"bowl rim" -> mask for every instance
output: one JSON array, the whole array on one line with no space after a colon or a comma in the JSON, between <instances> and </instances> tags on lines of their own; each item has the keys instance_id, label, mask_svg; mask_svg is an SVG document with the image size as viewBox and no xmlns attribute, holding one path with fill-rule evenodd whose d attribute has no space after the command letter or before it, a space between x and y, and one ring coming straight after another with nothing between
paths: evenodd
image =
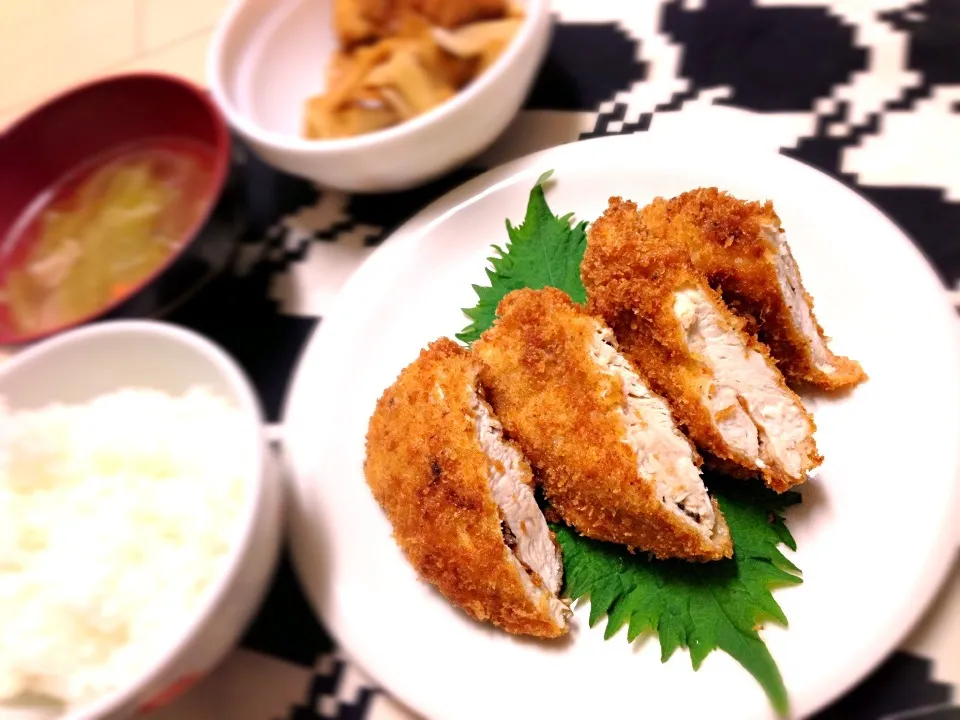
<instances>
[{"instance_id":1,"label":"bowl rim","mask_svg":"<svg viewBox=\"0 0 960 720\"><path fill-rule=\"evenodd\" d=\"M184 78L165 73L145 71L110 75L98 78L70 87L43 100L13 122L4 133L7 137L36 120L38 116L71 98L104 86L127 83L158 82L171 86L195 99L212 122L215 142L210 146L214 153L213 171L203 210L192 225L183 233L180 246L170 253L162 263L143 279L109 302L92 312L51 328L20 333L7 331L0 326L0 344L18 346L45 338L85 324L114 310L149 286L178 261L188 248L199 238L214 212L222 196L227 182L232 161L230 129L226 119L208 92ZM116 143L109 147L115 151L130 143ZM29 203L18 210L21 214L29 208ZM3 236L0 242L5 243L9 237Z\"/></svg>"},{"instance_id":2,"label":"bowl rim","mask_svg":"<svg viewBox=\"0 0 960 720\"><path fill-rule=\"evenodd\" d=\"M219 345L196 332L170 323L150 320L110 320L69 331L26 349L0 364L0 377L28 365L41 357L62 352L72 346L119 335L135 337L147 335L184 347L213 364L230 389L232 397L226 399L246 418L244 433L252 446L254 465L245 478L248 488L243 511L237 523L230 546L211 582L203 593L197 610L182 625L182 632L171 639L146 669L117 688L91 702L67 711L59 720L92 720L106 716L133 701L138 708L166 689L161 689L138 701L137 696L167 673L210 623L222 600L236 583L245 561L251 550L258 519L265 502L266 488L269 479L267 440L262 405L252 384L237 362ZM171 678L170 685L175 683L181 678Z\"/></svg>"},{"instance_id":3,"label":"bowl rim","mask_svg":"<svg viewBox=\"0 0 960 720\"><path fill-rule=\"evenodd\" d=\"M519 31L493 64L452 97L418 116L390 127L353 137L315 140L266 129L237 107L226 90L223 78L226 71L224 59L227 40L233 32L237 20L248 4L249 0L233 0L215 27L207 50L206 73L210 91L215 101L232 126L247 137L262 145L276 150L305 152L319 154L369 150L383 144L402 139L427 129L444 117L458 111L472 102L515 64L523 48L534 42L542 26L548 29L550 24L550 0L527 0L523 8L525 14Z\"/></svg>"}]
</instances>

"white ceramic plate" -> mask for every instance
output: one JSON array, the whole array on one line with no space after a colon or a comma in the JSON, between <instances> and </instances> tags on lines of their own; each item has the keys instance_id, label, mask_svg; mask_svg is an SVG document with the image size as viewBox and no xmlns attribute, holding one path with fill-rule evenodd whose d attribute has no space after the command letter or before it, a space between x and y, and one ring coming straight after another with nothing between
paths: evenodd
<instances>
[{"instance_id":1,"label":"white ceramic plate","mask_svg":"<svg viewBox=\"0 0 960 720\"><path fill-rule=\"evenodd\" d=\"M522 220L531 186L544 170L556 170L547 198L554 212L594 220L614 193L641 202L712 184L745 198L773 199L833 347L862 361L871 380L846 397L811 398L824 462L819 478L805 486L804 501L787 518L799 547L793 559L804 570L804 583L775 594L791 622L789 631L772 625L762 633L782 671L797 717L814 712L848 689L885 657L913 625L942 580L957 543L953 518L958 509L958 439L960 435L960 360L954 316L935 273L905 235L872 205L826 176L789 158L737 149L700 148L653 134L596 140L548 150L495 169L436 202L395 233L351 279L305 351L287 403L286 438L295 479L293 542L296 566L312 603L344 649L392 693L421 714L434 718L650 717L773 718L759 684L728 656L714 652L695 674L684 652L662 665L655 638L628 644L624 632L604 642L602 627L587 628L588 605L578 604L571 641L551 644L517 639L470 620L417 578L390 537L390 526L368 490L362 474L365 430L376 399L429 340L459 331L466 322L459 309L475 304L471 283L485 283L484 271L491 244L505 242L504 219Z\"/></svg>"}]
</instances>

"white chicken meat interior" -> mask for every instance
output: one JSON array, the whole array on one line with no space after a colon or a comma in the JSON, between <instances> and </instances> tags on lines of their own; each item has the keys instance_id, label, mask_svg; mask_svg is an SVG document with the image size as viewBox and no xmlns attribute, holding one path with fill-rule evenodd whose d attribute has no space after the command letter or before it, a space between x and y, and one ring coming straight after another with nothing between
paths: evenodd
<instances>
[{"instance_id":1,"label":"white chicken meat interior","mask_svg":"<svg viewBox=\"0 0 960 720\"><path fill-rule=\"evenodd\" d=\"M636 455L638 475L646 481L654 483L656 493L661 502L674 513L695 526L708 539L712 537L716 522L714 509L693 459L693 449L689 442L678 430L666 403L648 388L625 357L616 349L613 331L598 323L590 348L591 356L603 372L620 380L624 395L624 403L620 410L625 427L623 440Z\"/></svg>"},{"instance_id":2,"label":"white chicken meat interior","mask_svg":"<svg viewBox=\"0 0 960 720\"><path fill-rule=\"evenodd\" d=\"M800 478L803 473L804 459L802 445L813 430L800 404L779 384L777 372L758 351L747 346L740 335L721 315L700 289L693 287L680 290L674 294L674 311L682 326L687 346L704 360L713 372L715 383L704 391L704 401L711 409L717 427L726 442L752 460L759 469L767 463L776 463L791 477Z\"/></svg>"},{"instance_id":3,"label":"white chicken meat interior","mask_svg":"<svg viewBox=\"0 0 960 720\"><path fill-rule=\"evenodd\" d=\"M566 604L557 598L562 583L562 565L558 548L535 498L533 488L524 481L523 459L518 449L504 440L502 426L476 388L470 388L471 400L479 443L488 459L488 482L493 497L500 510L505 529L505 551L516 568L528 596L537 604L546 602L552 617L557 624L564 625L570 612Z\"/></svg>"},{"instance_id":4,"label":"white chicken meat interior","mask_svg":"<svg viewBox=\"0 0 960 720\"><path fill-rule=\"evenodd\" d=\"M833 353L828 348L818 329L809 304L801 286L798 266L790 250L784 232L773 226L767 226L763 231L763 238L775 255L774 263L781 292L789 308L791 316L795 325L809 341L813 362L822 373L831 374L836 372Z\"/></svg>"}]
</instances>

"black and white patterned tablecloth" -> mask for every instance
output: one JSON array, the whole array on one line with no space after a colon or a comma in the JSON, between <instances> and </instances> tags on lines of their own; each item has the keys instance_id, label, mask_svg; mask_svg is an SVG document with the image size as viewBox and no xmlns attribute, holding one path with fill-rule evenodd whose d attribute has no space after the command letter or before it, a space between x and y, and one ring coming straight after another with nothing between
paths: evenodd
<instances>
[{"instance_id":1,"label":"black and white patterned tablecloth","mask_svg":"<svg viewBox=\"0 0 960 720\"><path fill-rule=\"evenodd\" d=\"M315 189L309 183L278 173L238 148L234 200L246 206L250 218L236 269L178 311L172 320L200 331L227 347L253 379L272 423L278 422L282 399L297 358L343 281L392 230L427 203L490 166L531 151L577 139L669 127L728 139L738 134L821 168L874 202L911 234L940 272L960 307L960 0L929 0L913 4L891 0L788 1L784 0L555 0L556 24L549 55L522 113L496 145L473 163L424 188L384 196L362 197ZM286 556L263 608L237 651L212 677L156 716L156 720L298 720L409 717L341 655L304 601ZM960 719L954 686L960 682L960 570L958 566L947 589L914 637L863 684L818 717L825 719L895 718Z\"/></svg>"}]
</instances>

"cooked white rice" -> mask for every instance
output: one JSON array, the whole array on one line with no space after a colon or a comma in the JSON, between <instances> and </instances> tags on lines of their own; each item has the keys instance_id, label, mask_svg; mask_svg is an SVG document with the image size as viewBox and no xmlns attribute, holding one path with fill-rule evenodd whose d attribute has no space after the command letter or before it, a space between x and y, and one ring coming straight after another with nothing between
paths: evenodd
<instances>
[{"instance_id":1,"label":"cooked white rice","mask_svg":"<svg viewBox=\"0 0 960 720\"><path fill-rule=\"evenodd\" d=\"M10 413L0 405L0 704L26 694L42 694L72 706L81 705L125 684L149 667L186 628L204 593L219 572L237 535L250 472L236 446L244 417L226 401L198 389L177 397L150 390L127 389L75 406L52 405L35 411Z\"/></svg>"}]
</instances>

